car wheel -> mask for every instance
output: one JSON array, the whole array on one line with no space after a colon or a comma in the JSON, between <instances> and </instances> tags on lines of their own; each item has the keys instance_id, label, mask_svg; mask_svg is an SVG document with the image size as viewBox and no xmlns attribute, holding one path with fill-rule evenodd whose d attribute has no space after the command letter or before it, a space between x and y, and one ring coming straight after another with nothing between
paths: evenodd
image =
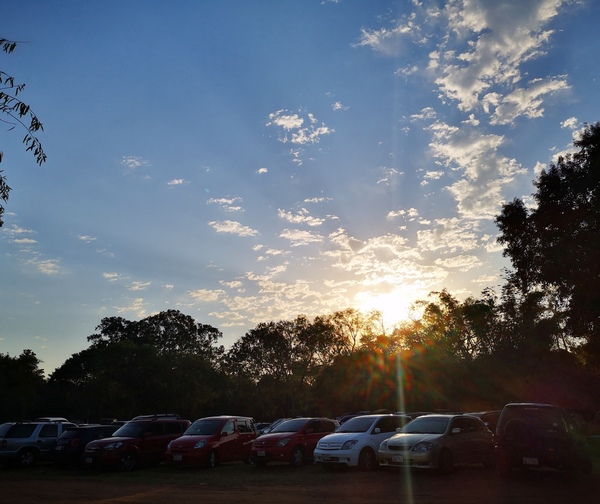
<instances>
[{"instance_id":1,"label":"car wheel","mask_svg":"<svg viewBox=\"0 0 600 504\"><path fill-rule=\"evenodd\" d=\"M121 457L118 462L117 469L122 472L127 472L131 471L135 469L137 465L137 459L136 455L132 452L125 452Z\"/></svg>"},{"instance_id":2,"label":"car wheel","mask_svg":"<svg viewBox=\"0 0 600 504\"><path fill-rule=\"evenodd\" d=\"M207 465L210 468L214 468L218 463L218 459L217 454L215 450L212 450L209 455Z\"/></svg>"},{"instance_id":3,"label":"car wheel","mask_svg":"<svg viewBox=\"0 0 600 504\"><path fill-rule=\"evenodd\" d=\"M36 461L36 453L30 449L26 449L19 452L18 457L18 462L19 466L24 468L26 467L30 467L34 465Z\"/></svg>"},{"instance_id":4,"label":"car wheel","mask_svg":"<svg viewBox=\"0 0 600 504\"><path fill-rule=\"evenodd\" d=\"M369 471L373 470L376 466L376 459L375 455L372 450L368 448L364 448L361 452L359 456L358 466L360 470L365 471Z\"/></svg>"},{"instance_id":5,"label":"car wheel","mask_svg":"<svg viewBox=\"0 0 600 504\"><path fill-rule=\"evenodd\" d=\"M302 448L298 446L292 450L291 456L290 463L293 467L300 467L304 462L304 452Z\"/></svg>"},{"instance_id":6,"label":"car wheel","mask_svg":"<svg viewBox=\"0 0 600 504\"><path fill-rule=\"evenodd\" d=\"M448 474L452 472L454 468L452 453L448 449L444 449L439 453L438 464L438 469L440 473L444 474Z\"/></svg>"}]
</instances>

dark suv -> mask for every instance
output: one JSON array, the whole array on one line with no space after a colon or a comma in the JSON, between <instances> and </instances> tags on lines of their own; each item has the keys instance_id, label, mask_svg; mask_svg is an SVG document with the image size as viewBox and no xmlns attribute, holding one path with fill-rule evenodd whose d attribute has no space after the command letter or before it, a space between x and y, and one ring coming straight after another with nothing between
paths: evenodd
<instances>
[{"instance_id":1,"label":"dark suv","mask_svg":"<svg viewBox=\"0 0 600 504\"><path fill-rule=\"evenodd\" d=\"M75 424L67 422L15 422L2 424L0 431L0 462L16 463L22 467L28 467L33 465L39 460L47 460L51 458L58 437L70 427L75 427Z\"/></svg>"},{"instance_id":2,"label":"dark suv","mask_svg":"<svg viewBox=\"0 0 600 504\"><path fill-rule=\"evenodd\" d=\"M583 436L578 430L573 418L564 410L551 404L531 403L509 403L502 410L496 428L496 451L498 467L503 475L509 475L513 468L520 469L550 468L565 472L579 472L590 473L592 469L592 460Z\"/></svg>"},{"instance_id":3,"label":"dark suv","mask_svg":"<svg viewBox=\"0 0 600 504\"><path fill-rule=\"evenodd\" d=\"M130 471L141 465L145 465L162 462L168 442L181 436L190 425L189 420L180 419L177 415L148 415L136 417L115 431L111 437L92 441L87 444L83 456L83 462L85 466L97 466L114 467L121 471Z\"/></svg>"}]
</instances>

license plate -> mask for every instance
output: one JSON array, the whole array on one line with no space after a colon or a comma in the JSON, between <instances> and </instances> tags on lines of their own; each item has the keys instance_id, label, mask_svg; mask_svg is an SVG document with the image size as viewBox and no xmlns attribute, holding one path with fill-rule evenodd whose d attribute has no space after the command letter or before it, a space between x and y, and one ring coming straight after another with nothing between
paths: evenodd
<instances>
[{"instance_id":1,"label":"license plate","mask_svg":"<svg viewBox=\"0 0 600 504\"><path fill-rule=\"evenodd\" d=\"M89 457L88 456L85 460L86 463L88 464L92 464L93 462L93 458Z\"/></svg>"},{"instance_id":2,"label":"license plate","mask_svg":"<svg viewBox=\"0 0 600 504\"><path fill-rule=\"evenodd\" d=\"M176 461L182 461L182 455L180 454L176 454L174 455L173 456L173 460Z\"/></svg>"},{"instance_id":3,"label":"license plate","mask_svg":"<svg viewBox=\"0 0 600 504\"><path fill-rule=\"evenodd\" d=\"M331 457L327 455L321 455L321 457L320 457L322 461L330 461L331 459Z\"/></svg>"},{"instance_id":4,"label":"license plate","mask_svg":"<svg viewBox=\"0 0 600 504\"><path fill-rule=\"evenodd\" d=\"M258 451L257 454L258 457L265 457L266 453L265 455L265 451Z\"/></svg>"},{"instance_id":5,"label":"license plate","mask_svg":"<svg viewBox=\"0 0 600 504\"><path fill-rule=\"evenodd\" d=\"M523 464L526 465L537 466L539 463L537 458L525 457L523 457Z\"/></svg>"},{"instance_id":6,"label":"license plate","mask_svg":"<svg viewBox=\"0 0 600 504\"><path fill-rule=\"evenodd\" d=\"M404 461L404 457L401 455L393 455L392 458L392 462L397 463L401 463Z\"/></svg>"}]
</instances>

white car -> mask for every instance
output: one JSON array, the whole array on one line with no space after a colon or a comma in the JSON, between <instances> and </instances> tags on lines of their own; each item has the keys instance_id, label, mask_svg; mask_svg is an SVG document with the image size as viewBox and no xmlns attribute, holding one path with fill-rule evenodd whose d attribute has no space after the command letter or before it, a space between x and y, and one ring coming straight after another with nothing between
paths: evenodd
<instances>
[{"instance_id":1,"label":"white car","mask_svg":"<svg viewBox=\"0 0 600 504\"><path fill-rule=\"evenodd\" d=\"M378 463L377 453L381 442L395 434L398 430L410 421L410 417L405 415L385 414L374 414L357 416L350 419L337 428L335 432L327 435L320 439L314 452L314 461L324 466L341 465L357 467L363 470L368 471L377 467Z\"/></svg>"}]
</instances>

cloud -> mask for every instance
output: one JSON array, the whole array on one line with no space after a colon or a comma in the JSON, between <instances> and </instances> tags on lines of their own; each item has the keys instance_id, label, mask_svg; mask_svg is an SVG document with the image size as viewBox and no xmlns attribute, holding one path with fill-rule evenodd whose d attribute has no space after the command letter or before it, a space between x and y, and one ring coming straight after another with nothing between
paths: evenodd
<instances>
[{"instance_id":1,"label":"cloud","mask_svg":"<svg viewBox=\"0 0 600 504\"><path fill-rule=\"evenodd\" d=\"M321 218L314 217L310 215L308 209L303 208L296 213L288 212L282 209L278 209L278 216L282 219L295 224L306 224L311 227L318 226L322 225L325 220Z\"/></svg>"},{"instance_id":2,"label":"cloud","mask_svg":"<svg viewBox=\"0 0 600 504\"><path fill-rule=\"evenodd\" d=\"M264 174L268 173L268 169L264 167L261 168L256 171L257 174Z\"/></svg>"},{"instance_id":3,"label":"cloud","mask_svg":"<svg viewBox=\"0 0 600 504\"><path fill-rule=\"evenodd\" d=\"M44 260L37 258L33 258L26 261L25 260L25 264L33 266L40 272L47 275L57 275L61 273L62 269L60 265L60 261L57 259L48 259Z\"/></svg>"},{"instance_id":4,"label":"cloud","mask_svg":"<svg viewBox=\"0 0 600 504\"><path fill-rule=\"evenodd\" d=\"M224 291L219 289L215 290L201 289L191 291L187 293L195 300L203 302L212 302L219 301L225 293Z\"/></svg>"},{"instance_id":5,"label":"cloud","mask_svg":"<svg viewBox=\"0 0 600 504\"><path fill-rule=\"evenodd\" d=\"M241 197L232 197L230 198L212 198L207 201L207 204L216 204L220 206L227 212L232 212L243 211L243 209L238 203L244 202Z\"/></svg>"},{"instance_id":6,"label":"cloud","mask_svg":"<svg viewBox=\"0 0 600 504\"><path fill-rule=\"evenodd\" d=\"M121 161L121 165L125 166L128 170L134 170L141 167L150 165L149 161L139 156L123 156Z\"/></svg>"},{"instance_id":7,"label":"cloud","mask_svg":"<svg viewBox=\"0 0 600 504\"><path fill-rule=\"evenodd\" d=\"M188 184L189 182L183 179L174 179L166 183L168 184L166 185L173 186Z\"/></svg>"},{"instance_id":8,"label":"cloud","mask_svg":"<svg viewBox=\"0 0 600 504\"><path fill-rule=\"evenodd\" d=\"M145 290L153 283L149 281L147 282L135 281L130 284L127 288L131 291L138 291Z\"/></svg>"},{"instance_id":9,"label":"cloud","mask_svg":"<svg viewBox=\"0 0 600 504\"><path fill-rule=\"evenodd\" d=\"M458 251L466 251L473 250L479 247L478 230L478 226L471 221L467 221L456 218L441 218L434 221L431 229L421 230L417 232L418 244L418 249L422 251L436 251L442 249L447 252L454 253Z\"/></svg>"},{"instance_id":10,"label":"cloud","mask_svg":"<svg viewBox=\"0 0 600 504\"><path fill-rule=\"evenodd\" d=\"M465 272L470 270L481 265L483 262L473 255L463 255L465 254L445 259L436 259L435 263L445 268L459 269L461 271Z\"/></svg>"},{"instance_id":11,"label":"cloud","mask_svg":"<svg viewBox=\"0 0 600 504\"><path fill-rule=\"evenodd\" d=\"M320 123L312 113L307 113L305 118L301 117L298 113L293 113L282 109L268 115L269 119L266 124L267 127L271 126L279 128L283 132L279 135L278 140L283 143L289 143L294 146L290 151L294 162L300 165L302 164L301 153L301 148L313 144L319 143L322 136L329 135L335 131L323 123Z\"/></svg>"},{"instance_id":12,"label":"cloud","mask_svg":"<svg viewBox=\"0 0 600 504\"><path fill-rule=\"evenodd\" d=\"M344 110L348 110L350 106L346 106L341 103L342 102L337 101L332 104L332 110L337 111Z\"/></svg>"},{"instance_id":13,"label":"cloud","mask_svg":"<svg viewBox=\"0 0 600 504\"><path fill-rule=\"evenodd\" d=\"M96 241L97 238L92 236L86 235L80 235L76 238L83 242L88 244L93 242Z\"/></svg>"},{"instance_id":14,"label":"cloud","mask_svg":"<svg viewBox=\"0 0 600 504\"><path fill-rule=\"evenodd\" d=\"M285 238L291 242L291 246L294 247L305 245L309 245L315 243L321 243L324 237L318 234L314 234L308 231L301 230L295 229L285 229L278 235L282 238Z\"/></svg>"},{"instance_id":15,"label":"cloud","mask_svg":"<svg viewBox=\"0 0 600 504\"><path fill-rule=\"evenodd\" d=\"M240 236L256 236L259 232L247 226L242 225L238 222L229 220L223 221L212 221L208 223L215 231L219 233L223 233L234 234Z\"/></svg>"}]
</instances>

